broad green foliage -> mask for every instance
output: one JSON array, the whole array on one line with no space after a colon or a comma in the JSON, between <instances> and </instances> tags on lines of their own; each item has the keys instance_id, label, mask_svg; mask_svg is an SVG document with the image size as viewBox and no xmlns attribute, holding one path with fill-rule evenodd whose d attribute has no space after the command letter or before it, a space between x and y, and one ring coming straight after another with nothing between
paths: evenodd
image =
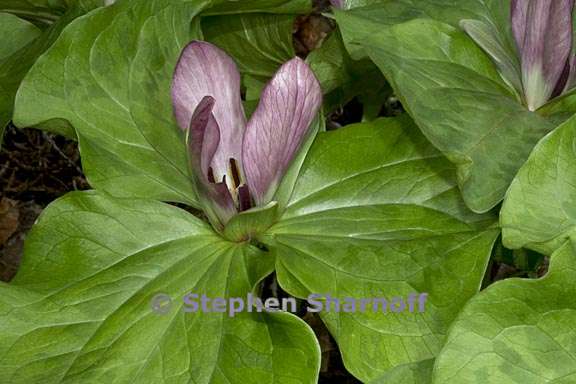
<instances>
[{"instance_id":1,"label":"broad green foliage","mask_svg":"<svg viewBox=\"0 0 576 384\"><path fill-rule=\"evenodd\" d=\"M504 83L490 58L463 31L443 23L427 19L416 19L409 21L391 24L369 36L361 34L357 37L363 48L380 68L390 82L405 106L429 140L457 165L459 185L467 205L476 212L487 212L501 201L511 181L538 141L556 125L556 120L546 119L527 110L515 96L515 92ZM355 16L347 20L347 13L339 13L338 19L345 29L363 21ZM367 28L364 23L359 28Z\"/></svg>"},{"instance_id":2,"label":"broad green foliage","mask_svg":"<svg viewBox=\"0 0 576 384\"><path fill-rule=\"evenodd\" d=\"M189 292L229 298L257 294L257 284L275 268L282 286L296 296L305 297L310 293L358 297L390 297L424 292L429 294L425 313L323 313L323 318L340 345L348 369L365 382L384 375L407 382L426 376L430 362L441 348L448 327L464 303L477 292L497 230L491 228L495 218L470 213L458 195L452 165L428 143L408 119L383 119L320 135L308 153L298 175L284 214L278 220L278 204L245 213L233 219L223 234L236 241L246 232L266 243L267 253L247 243L229 242L213 232L208 225L183 210L150 200L112 198L97 192L73 193L50 205L28 239L22 268L12 285L0 285L0 327L5 331L0 337L0 381L15 383L60 383L95 382L112 379L117 383L191 381L199 383L316 383L319 366L319 349L309 328L290 313L241 313L232 318L224 314L183 312L182 297ZM152 312L150 302L159 292L174 298L169 313L161 315Z\"/></svg>"},{"instance_id":3,"label":"broad green foliage","mask_svg":"<svg viewBox=\"0 0 576 384\"><path fill-rule=\"evenodd\" d=\"M23 18L34 20L35 22L46 23L50 23L58 19L61 15L65 13L67 9L74 5L75 0L0 0L0 12L5 12L17 15Z\"/></svg>"},{"instance_id":4,"label":"broad green foliage","mask_svg":"<svg viewBox=\"0 0 576 384\"><path fill-rule=\"evenodd\" d=\"M0 22L0 30L4 35L17 36L13 39L6 39L7 44L2 43L3 49L9 48L12 52L0 53L0 142L4 129L13 116L14 98L22 80L39 56L51 46L65 27L79 16L83 15L101 4L101 0L81 0L74 3L62 16L57 18L55 22L43 30L41 34L32 25L21 20L17 19L20 26L18 31L14 30L14 18L11 22L7 19L11 16L4 16ZM49 3L45 6L52 5L56 8L56 3ZM34 11L31 16L31 20L36 20L34 16ZM23 6L33 3L22 2ZM67 134L73 135L68 129ZM63 126L64 131L67 126Z\"/></svg>"},{"instance_id":5,"label":"broad green foliage","mask_svg":"<svg viewBox=\"0 0 576 384\"><path fill-rule=\"evenodd\" d=\"M204 39L216 45L228 53L235 60L242 75L243 86L246 90L245 103L245 109L248 116L252 113L258 104L261 92L268 81L276 72L281 65L295 56L292 40L292 35L295 15L277 15L261 13L250 14L228 15L203 17L201 24Z\"/></svg>"},{"instance_id":6,"label":"broad green foliage","mask_svg":"<svg viewBox=\"0 0 576 384\"><path fill-rule=\"evenodd\" d=\"M197 204L188 173L187 161L183 138L174 121L170 96L170 85L173 71L181 49L192 39L200 37L196 23L189 26L205 2L186 2L178 0L122 1L113 6L100 9L66 29L49 53L40 59L22 84L16 104L15 123L19 126L36 126L55 119L68 121L75 129L79 141L84 170L92 186L118 196L128 197L133 196Z\"/></svg>"},{"instance_id":7,"label":"broad green foliage","mask_svg":"<svg viewBox=\"0 0 576 384\"><path fill-rule=\"evenodd\" d=\"M198 206L190 181L182 136L174 122L169 90L175 63L184 45L191 40L202 38L196 15L211 3L207 1L158 0L145 1L121 1L113 6L102 9L68 28L50 52L37 63L22 85L17 100L15 121L18 126L39 126L69 134L70 125L75 129L80 145L84 170L92 186L118 196L127 197L134 196L181 202ZM260 22L290 18L286 16L248 16L235 16L236 20L221 36L211 35L210 20L218 18L206 18L205 30L226 48L239 41L233 39L233 29L246 21L250 33L260 42ZM278 66L281 60L278 56L274 61ZM55 125L53 121L70 123ZM285 42L279 45L287 50ZM131 14L140 15L135 20Z\"/></svg>"},{"instance_id":8,"label":"broad green foliage","mask_svg":"<svg viewBox=\"0 0 576 384\"><path fill-rule=\"evenodd\" d=\"M157 202L140 200L114 199L95 192L71 194L49 206L27 241L24 262L20 272L11 285L0 284L0 382L17 384L84 383L106 382L155 384L181 382L208 383L315 383L319 365L319 349L312 332L301 320L288 313L239 313L232 317L227 313L185 313L183 298L188 293L226 298L246 297L260 280L272 271L274 260L272 256L246 244L230 243L215 235L208 225L182 210ZM161 306L167 313L153 313L151 306L159 293L172 297L171 306Z\"/></svg>"},{"instance_id":9,"label":"broad green foliage","mask_svg":"<svg viewBox=\"0 0 576 384\"><path fill-rule=\"evenodd\" d=\"M32 24L11 14L0 13L0 33L4 36L13 36L5 44L0 45L0 72L3 63L8 58L23 48L40 35L39 29ZM0 80L0 146L4 130L11 118L13 101L13 90L6 86L5 82Z\"/></svg>"},{"instance_id":10,"label":"broad green foliage","mask_svg":"<svg viewBox=\"0 0 576 384\"><path fill-rule=\"evenodd\" d=\"M509 17L510 0L347 0L348 8L357 8L347 12L336 11L335 15L343 34L344 40L353 56L361 55L362 48L354 43L361 42L363 38L385 27L420 18L428 18L447 23L455 27L464 19L473 19L487 22L499 31L505 36L505 43L506 49L510 54L515 50L508 21Z\"/></svg>"},{"instance_id":11,"label":"broad green foliage","mask_svg":"<svg viewBox=\"0 0 576 384\"><path fill-rule=\"evenodd\" d=\"M0 60L4 60L32 41L40 35L40 30L31 23L8 13L0 13L0 31L3 36L10 36L10 38L0 46Z\"/></svg>"},{"instance_id":12,"label":"broad green foliage","mask_svg":"<svg viewBox=\"0 0 576 384\"><path fill-rule=\"evenodd\" d=\"M265 81L272 77L279 67L285 62L295 56L292 44L292 35L294 16L290 15L245 14L243 15L230 15L209 17L203 18L201 25L205 40L218 46L235 59L241 74L260 78Z\"/></svg>"},{"instance_id":13,"label":"broad green foliage","mask_svg":"<svg viewBox=\"0 0 576 384\"><path fill-rule=\"evenodd\" d=\"M301 13L306 13L310 11L312 7L312 0L210 0L210 7L207 9L206 14L233 14L251 12L280 13L288 14Z\"/></svg>"},{"instance_id":14,"label":"broad green foliage","mask_svg":"<svg viewBox=\"0 0 576 384\"><path fill-rule=\"evenodd\" d=\"M387 96L391 91L388 85L377 67L370 61L366 59L357 61L352 60L345 48L339 31L335 32L327 38L319 49L312 51L308 57L307 61L315 73L325 94L324 103L324 110L329 113L336 108L342 106L356 96L360 96L363 103L365 119L369 120L378 113Z\"/></svg>"},{"instance_id":15,"label":"broad green foliage","mask_svg":"<svg viewBox=\"0 0 576 384\"><path fill-rule=\"evenodd\" d=\"M537 280L513 279L497 283L471 300L452 326L446 345L438 357L434 372L433 384L541 384L548 383L567 384L576 382L576 303L574 299L576 292L576 254L573 243L567 242L552 256L550 272L544 278Z\"/></svg>"},{"instance_id":16,"label":"broad green foliage","mask_svg":"<svg viewBox=\"0 0 576 384\"><path fill-rule=\"evenodd\" d=\"M477 292L497 231L489 228L494 219L490 216L477 216L468 211L459 197L453 174L453 167L423 137L407 119L395 120L380 119L373 124L353 125L331 133L320 133L303 166L290 202L281 220L263 237L263 241L276 253L278 278L282 287L295 296L306 298L310 294L329 294L334 297L353 297L357 298L407 296L411 293L426 292L430 295L425 313L384 314L372 311L352 313L322 313L323 319L339 344L347 368L361 380L370 381L396 366L433 358L442 346L445 333L462 305Z\"/></svg>"},{"instance_id":17,"label":"broad green foliage","mask_svg":"<svg viewBox=\"0 0 576 384\"><path fill-rule=\"evenodd\" d=\"M423 360L421 362L403 365L396 367L377 379L370 382L369 384L431 384L432 371L434 363L434 360Z\"/></svg>"},{"instance_id":18,"label":"broad green foliage","mask_svg":"<svg viewBox=\"0 0 576 384\"><path fill-rule=\"evenodd\" d=\"M516 84L504 80L520 73L509 23L510 0L347 0L345 10L333 10L338 27L307 59L324 91L324 113L330 113L356 96L364 108L363 122L326 132L325 115L318 115L270 204L239 213L217 234L203 219L202 211L178 209L165 201L202 209L194 190L183 133L176 124L170 92L175 65L183 48L192 40L207 40L233 56L242 75L243 100L250 113L264 85L283 63L295 56L292 41L294 17L311 10L310 0L122 0L103 8L101 0L0 0L0 32L14 37L0 48L0 129L12 118L18 127L36 127L78 138L83 168L94 191L71 193L49 205L27 238L22 268L11 284L0 283L0 383L31 384L68 384L85 383L316 384L319 377L321 349L310 327L294 314L281 312L187 313L186 293L226 298L262 296L262 281L274 272L283 291L303 300L312 294L341 298L403 300L406 308L396 313L389 310L324 311L319 314L339 346L347 371L368 384L566 384L576 382L576 287L576 189L576 127L574 91L534 112L527 111ZM552 257L549 275L539 280L509 279L480 291L491 254L543 258L533 250ZM382 105L394 91L409 114L397 118L377 118ZM492 247L500 233L495 209L505 196L500 218L504 246L521 251ZM485 51L502 60L497 66Z\"/></svg>"},{"instance_id":19,"label":"broad green foliage","mask_svg":"<svg viewBox=\"0 0 576 384\"><path fill-rule=\"evenodd\" d=\"M576 162L576 119L572 118L554 131L540 142L514 180L507 195L501 214L501 225L503 229L503 237L505 245L512 248L526 247L548 254L552 253L569 238L576 234L576 173L574 169Z\"/></svg>"}]
</instances>

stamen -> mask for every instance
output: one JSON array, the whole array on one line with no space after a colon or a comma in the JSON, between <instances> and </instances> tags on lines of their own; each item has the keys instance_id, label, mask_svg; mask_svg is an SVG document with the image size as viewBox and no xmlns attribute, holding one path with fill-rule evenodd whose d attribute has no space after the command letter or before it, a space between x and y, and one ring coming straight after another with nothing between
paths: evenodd
<instances>
[{"instance_id":1,"label":"stamen","mask_svg":"<svg viewBox=\"0 0 576 384\"><path fill-rule=\"evenodd\" d=\"M213 171L212 167L209 167L208 170L207 178L210 183L215 183L215 180Z\"/></svg>"},{"instance_id":2,"label":"stamen","mask_svg":"<svg viewBox=\"0 0 576 384\"><path fill-rule=\"evenodd\" d=\"M230 171L232 176L232 180L235 189L239 187L241 183L239 169L236 161L233 157L229 159L230 167Z\"/></svg>"},{"instance_id":3,"label":"stamen","mask_svg":"<svg viewBox=\"0 0 576 384\"><path fill-rule=\"evenodd\" d=\"M247 185L243 184L238 188L239 204L239 211L242 212L252 208L252 203L249 189Z\"/></svg>"}]
</instances>

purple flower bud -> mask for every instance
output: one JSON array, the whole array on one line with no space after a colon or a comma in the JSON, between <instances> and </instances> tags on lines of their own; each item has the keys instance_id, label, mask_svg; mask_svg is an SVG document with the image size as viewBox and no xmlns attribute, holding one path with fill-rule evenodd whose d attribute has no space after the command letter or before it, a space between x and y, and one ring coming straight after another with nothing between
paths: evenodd
<instances>
[{"instance_id":1,"label":"purple flower bud","mask_svg":"<svg viewBox=\"0 0 576 384\"><path fill-rule=\"evenodd\" d=\"M570 76L569 72L572 46L572 12L575 0L512 0L511 9L512 27L517 46L521 56L522 80L525 98L529 109L534 111L542 106L549 100L563 90Z\"/></svg>"},{"instance_id":2,"label":"purple flower bud","mask_svg":"<svg viewBox=\"0 0 576 384\"><path fill-rule=\"evenodd\" d=\"M246 123L240 92L240 75L234 62L226 53L208 42L193 41L184 49L175 71L172 88L172 98L176 119L181 129L186 131L190 162L196 189L213 224L221 228L234 215L255 205L265 205L271 201L282 178L299 149L321 105L322 95L319 83L306 63L297 57L283 65L262 92L260 103L250 120Z\"/></svg>"}]
</instances>

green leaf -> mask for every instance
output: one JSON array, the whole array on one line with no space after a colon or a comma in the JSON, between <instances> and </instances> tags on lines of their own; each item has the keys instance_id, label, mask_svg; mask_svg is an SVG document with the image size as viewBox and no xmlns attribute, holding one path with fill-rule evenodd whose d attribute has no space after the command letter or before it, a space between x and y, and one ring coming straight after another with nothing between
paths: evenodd
<instances>
[{"instance_id":1,"label":"green leaf","mask_svg":"<svg viewBox=\"0 0 576 384\"><path fill-rule=\"evenodd\" d=\"M427 18L447 23L457 28L462 19L473 19L486 22L498 30L500 35L503 39L504 48L511 54L516 52L509 21L510 0L347 0L348 8L356 8L346 12L336 11L335 16L344 36L344 40L353 57L358 58L365 55L361 46L362 40L377 31L381 31L383 28L416 19Z\"/></svg>"},{"instance_id":2,"label":"green leaf","mask_svg":"<svg viewBox=\"0 0 576 384\"><path fill-rule=\"evenodd\" d=\"M356 96L362 96L367 100L376 99L380 104L374 106L378 113L385 99L390 95L391 90L377 67L369 60L355 61L351 59L344 46L340 33L336 31L325 40L321 47L311 52L307 58L308 63L314 72L320 83L324 93L324 111L330 112L344 105ZM364 110L371 106L364 102Z\"/></svg>"},{"instance_id":3,"label":"green leaf","mask_svg":"<svg viewBox=\"0 0 576 384\"><path fill-rule=\"evenodd\" d=\"M433 364L434 366L434 360L423 360L421 362L403 365L397 367L375 380L370 382L369 384L431 384Z\"/></svg>"},{"instance_id":4,"label":"green leaf","mask_svg":"<svg viewBox=\"0 0 576 384\"><path fill-rule=\"evenodd\" d=\"M95 8L100 1L87 0L78 2L53 24L39 35L39 31L29 24L19 19L18 23L22 28L17 38L3 46L8 47L17 42L19 46L13 45L13 51L4 57L0 53L0 139L3 130L13 117L14 99L22 80L39 56L51 46L65 27L76 18ZM4 19L0 20L0 29L9 28L3 33L16 33L10 32L11 24L8 20L9 16L3 16ZM60 125L62 131L70 134L65 125ZM36 108L39 105L35 101Z\"/></svg>"},{"instance_id":5,"label":"green leaf","mask_svg":"<svg viewBox=\"0 0 576 384\"><path fill-rule=\"evenodd\" d=\"M0 47L0 62L27 45L40 35L40 30L31 23L15 16L11 14L4 13L0 13L0 31L3 36L9 36Z\"/></svg>"},{"instance_id":6,"label":"green leaf","mask_svg":"<svg viewBox=\"0 0 576 384\"><path fill-rule=\"evenodd\" d=\"M5 60L27 46L32 41L40 35L40 30L32 24L13 15L4 13L0 13L0 34L3 36L10 36L10 39L5 39L5 43L0 46L0 75L1 77L2 64ZM0 78L0 146L1 144L4 131L12 116L13 98L13 91L7 87L4 81Z\"/></svg>"},{"instance_id":7,"label":"green leaf","mask_svg":"<svg viewBox=\"0 0 576 384\"><path fill-rule=\"evenodd\" d=\"M493 25L487 22L479 20L462 20L460 25L469 35L485 52L489 54L500 71L503 78L520 96L523 93L521 68L520 61L515 51L507 50L503 40L498 31Z\"/></svg>"},{"instance_id":8,"label":"green leaf","mask_svg":"<svg viewBox=\"0 0 576 384\"><path fill-rule=\"evenodd\" d=\"M320 314L338 343L347 369L362 381L374 380L394 367L431 359L439 352L449 325L465 302L478 291L497 231L488 227L495 221L491 215L477 215L467 210L459 195L454 178L454 167L428 143L409 119L381 119L371 123L357 124L334 131L319 134L302 167L289 203L283 216L262 239L277 256L276 268L280 285L292 295L303 298L313 294L360 298L408 296L412 293L429 293L428 304L424 313L334 312Z\"/></svg>"},{"instance_id":9,"label":"green leaf","mask_svg":"<svg viewBox=\"0 0 576 384\"><path fill-rule=\"evenodd\" d=\"M21 86L16 102L15 123L20 126L45 126L45 122L65 120L74 128L78 137L84 170L91 185L95 188L122 197L140 197L181 202L194 206L198 205L190 179L183 135L174 121L170 93L172 74L182 48L191 40L200 36L197 23L191 23L206 2L187 2L179 0L135 0L118 2L113 6L100 9L68 27L54 46L38 61Z\"/></svg>"},{"instance_id":10,"label":"green leaf","mask_svg":"<svg viewBox=\"0 0 576 384\"><path fill-rule=\"evenodd\" d=\"M572 90L558 97L553 99L546 104L537 111L541 115L546 116L556 121L560 124L567 120L576 113L576 89L572 89Z\"/></svg>"},{"instance_id":11,"label":"green leaf","mask_svg":"<svg viewBox=\"0 0 576 384\"><path fill-rule=\"evenodd\" d=\"M514 249L524 247L536 250L544 254L549 254L553 252L565 242L567 238L576 235L576 175L573 168L576 163L576 118L572 118L542 140L535 148L533 152L512 183L506 197L501 214L501 225L503 229L503 241L506 246Z\"/></svg>"},{"instance_id":12,"label":"green leaf","mask_svg":"<svg viewBox=\"0 0 576 384\"><path fill-rule=\"evenodd\" d=\"M249 245L228 242L215 235L207 225L183 210L158 202L146 200L116 199L94 192L68 194L47 208L27 240L24 261L20 271L11 285L0 283L0 382L17 384L44 383L184 383L316 383L319 366L319 347L310 328L293 314L244 312L233 314L201 311L188 313L183 310L191 307L182 300L189 293L204 294L211 298L246 298L260 280L272 271L274 260L272 256Z\"/></svg>"},{"instance_id":13,"label":"green leaf","mask_svg":"<svg viewBox=\"0 0 576 384\"><path fill-rule=\"evenodd\" d=\"M554 123L529 111L514 99L512 91L503 83L492 62L480 48L464 33L448 25L430 20L415 20L387 28L382 32L366 38L365 48L390 82L406 108L428 139L448 157L458 167L458 183L467 204L474 212L486 212L500 202L513 178L539 140L555 127Z\"/></svg>"},{"instance_id":14,"label":"green leaf","mask_svg":"<svg viewBox=\"0 0 576 384\"><path fill-rule=\"evenodd\" d=\"M0 12L11 13L20 17L37 22L49 24L55 21L69 9L74 5L73 0L0 0Z\"/></svg>"},{"instance_id":15,"label":"green leaf","mask_svg":"<svg viewBox=\"0 0 576 384\"><path fill-rule=\"evenodd\" d=\"M208 17L202 19L201 27L206 40L218 46L234 58L242 74L266 79L271 78L281 65L295 56L292 43L292 34L294 19L294 15L248 14L232 15Z\"/></svg>"},{"instance_id":16,"label":"green leaf","mask_svg":"<svg viewBox=\"0 0 576 384\"><path fill-rule=\"evenodd\" d=\"M540 280L511 279L496 283L472 299L452 326L446 345L438 357L434 371L434 384L518 384L543 384L548 383L567 384L576 382L576 303L574 299L576 292L576 255L573 244L568 242L553 255L549 274Z\"/></svg>"},{"instance_id":17,"label":"green leaf","mask_svg":"<svg viewBox=\"0 0 576 384\"><path fill-rule=\"evenodd\" d=\"M310 13L312 6L312 0L226 0L211 0L211 6L206 12L206 14L234 14L252 12L258 12L287 14L306 13Z\"/></svg>"},{"instance_id":18,"label":"green leaf","mask_svg":"<svg viewBox=\"0 0 576 384\"><path fill-rule=\"evenodd\" d=\"M263 207L257 207L241 213L233 217L227 224L223 233L224 237L232 241L244 241L249 240L264 232L275 223L278 217L278 203L274 201Z\"/></svg>"}]
</instances>

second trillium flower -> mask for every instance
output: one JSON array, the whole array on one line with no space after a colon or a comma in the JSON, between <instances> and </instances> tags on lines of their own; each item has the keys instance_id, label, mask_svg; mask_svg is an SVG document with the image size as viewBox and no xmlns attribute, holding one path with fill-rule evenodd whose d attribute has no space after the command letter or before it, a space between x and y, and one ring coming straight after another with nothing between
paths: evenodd
<instances>
[{"instance_id":1,"label":"second trillium flower","mask_svg":"<svg viewBox=\"0 0 576 384\"><path fill-rule=\"evenodd\" d=\"M213 224L221 228L237 213L255 206L263 206L271 201L280 182L307 135L322 102L322 94L319 83L306 63L297 57L283 65L263 90L259 104L250 119L246 120L241 98L241 78L235 63L224 51L207 42L194 41L183 50L175 71L172 88L172 99L176 119L181 129L186 131L190 162L197 191Z\"/></svg>"},{"instance_id":2,"label":"second trillium flower","mask_svg":"<svg viewBox=\"0 0 576 384\"><path fill-rule=\"evenodd\" d=\"M576 84L576 60L572 46L573 38L572 17L574 0L511 0L511 26L518 55L513 55L507 48L506 37L491 23L479 20L462 20L461 25L470 36L491 56L498 67L504 80L512 86L522 98L529 110L535 111L552 99L573 89Z\"/></svg>"},{"instance_id":3,"label":"second trillium flower","mask_svg":"<svg viewBox=\"0 0 576 384\"><path fill-rule=\"evenodd\" d=\"M573 86L574 62L572 51L572 14L575 0L512 0L511 7L512 28L521 59L521 66L522 80L526 101L530 110L535 110L539 108L552 98L561 94Z\"/></svg>"}]
</instances>

